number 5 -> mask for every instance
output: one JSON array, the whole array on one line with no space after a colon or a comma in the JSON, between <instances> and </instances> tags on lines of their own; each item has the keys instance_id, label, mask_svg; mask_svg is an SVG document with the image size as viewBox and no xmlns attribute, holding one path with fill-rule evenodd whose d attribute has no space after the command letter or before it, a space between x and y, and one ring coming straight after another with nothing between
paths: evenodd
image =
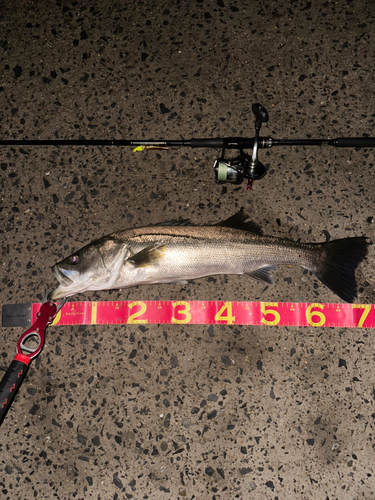
<instances>
[{"instance_id":1,"label":"number 5","mask_svg":"<svg viewBox=\"0 0 375 500\"><path fill-rule=\"evenodd\" d=\"M276 325L280 322L280 316L279 312L272 309L267 309L265 308L269 306L274 307L278 307L278 303L276 302L261 302L260 305L261 312L262 312L264 316L261 320L261 323L265 325L271 326ZM268 315L272 315L274 319L272 320L267 320L266 317Z\"/></svg>"}]
</instances>

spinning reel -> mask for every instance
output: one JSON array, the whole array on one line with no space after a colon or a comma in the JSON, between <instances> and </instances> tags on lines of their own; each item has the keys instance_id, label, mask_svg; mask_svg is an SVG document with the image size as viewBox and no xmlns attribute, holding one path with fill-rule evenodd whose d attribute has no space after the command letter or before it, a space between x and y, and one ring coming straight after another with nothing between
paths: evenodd
<instances>
[{"instance_id":1,"label":"spinning reel","mask_svg":"<svg viewBox=\"0 0 375 500\"><path fill-rule=\"evenodd\" d=\"M253 180L260 180L266 175L267 171L263 164L258 160L258 154L259 134L262 124L267 122L269 117L265 108L260 104L252 104L252 110L255 116L255 132L252 157L248 154L244 152L242 148L239 148L239 156L232 159L224 159L225 147L223 147L221 157L214 163L214 169L215 181L220 184L228 183L237 184L241 184L244 179L248 179L247 190L251 189Z\"/></svg>"}]
</instances>

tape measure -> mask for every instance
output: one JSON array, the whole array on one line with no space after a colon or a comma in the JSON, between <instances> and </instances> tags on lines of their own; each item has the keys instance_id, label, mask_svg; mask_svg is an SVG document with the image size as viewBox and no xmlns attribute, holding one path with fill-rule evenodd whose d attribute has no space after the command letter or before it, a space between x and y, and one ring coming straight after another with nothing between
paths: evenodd
<instances>
[{"instance_id":1,"label":"tape measure","mask_svg":"<svg viewBox=\"0 0 375 500\"><path fill-rule=\"evenodd\" d=\"M203 324L312 327L369 328L375 328L375 304L306 303L286 302L206 301L115 301L95 302L67 302L57 315L52 324L56 326L71 325L145 324ZM31 304L4 305L2 311L2 326L29 326L41 307L40 302Z\"/></svg>"},{"instance_id":2,"label":"tape measure","mask_svg":"<svg viewBox=\"0 0 375 500\"><path fill-rule=\"evenodd\" d=\"M68 302L59 312L52 324L57 325L143 324L207 324L312 327L375 328L375 304L296 303L292 302L243 302L217 301L109 301L107 302ZM34 318L41 304L32 304L31 316Z\"/></svg>"}]
</instances>

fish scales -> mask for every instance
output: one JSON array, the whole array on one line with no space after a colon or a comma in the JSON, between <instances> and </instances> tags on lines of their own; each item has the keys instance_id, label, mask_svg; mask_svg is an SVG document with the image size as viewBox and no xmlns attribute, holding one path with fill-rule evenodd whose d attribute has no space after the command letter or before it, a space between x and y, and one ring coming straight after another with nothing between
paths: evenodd
<instances>
[{"instance_id":1,"label":"fish scales","mask_svg":"<svg viewBox=\"0 0 375 500\"><path fill-rule=\"evenodd\" d=\"M170 274L182 272L188 269L191 277L197 277L203 272L206 276L212 274L242 274L260 267L274 265L309 265L315 268L315 260L316 254L312 246L298 244L294 245L292 241L269 237L261 237L226 228L216 228L212 235L205 227L193 228L181 227L178 233L171 236L169 230L149 233L141 236L122 233L119 237L128 243L131 253L136 254L151 244L166 244L166 251L157 263L161 271ZM190 230L194 228L194 235Z\"/></svg>"}]
</instances>

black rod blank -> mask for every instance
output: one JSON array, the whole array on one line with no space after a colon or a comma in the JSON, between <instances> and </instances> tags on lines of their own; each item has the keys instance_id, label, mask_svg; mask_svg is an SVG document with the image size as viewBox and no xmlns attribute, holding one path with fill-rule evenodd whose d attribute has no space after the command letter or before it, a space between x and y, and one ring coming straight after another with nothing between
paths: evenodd
<instances>
[{"instance_id":1,"label":"black rod blank","mask_svg":"<svg viewBox=\"0 0 375 500\"><path fill-rule=\"evenodd\" d=\"M189 140L156 140L152 139L148 140L101 139L8 139L0 140L0 146L77 146L92 147L105 146L110 147L115 146L119 147L126 146L135 147L139 146L162 147L181 147L202 148L251 149L254 145L254 138L230 137L232 138L215 138L199 139L193 138ZM260 137L258 145L260 149L276 146L331 146L340 147L371 148L375 147L375 137L344 138L328 139L274 139L270 137Z\"/></svg>"}]
</instances>

